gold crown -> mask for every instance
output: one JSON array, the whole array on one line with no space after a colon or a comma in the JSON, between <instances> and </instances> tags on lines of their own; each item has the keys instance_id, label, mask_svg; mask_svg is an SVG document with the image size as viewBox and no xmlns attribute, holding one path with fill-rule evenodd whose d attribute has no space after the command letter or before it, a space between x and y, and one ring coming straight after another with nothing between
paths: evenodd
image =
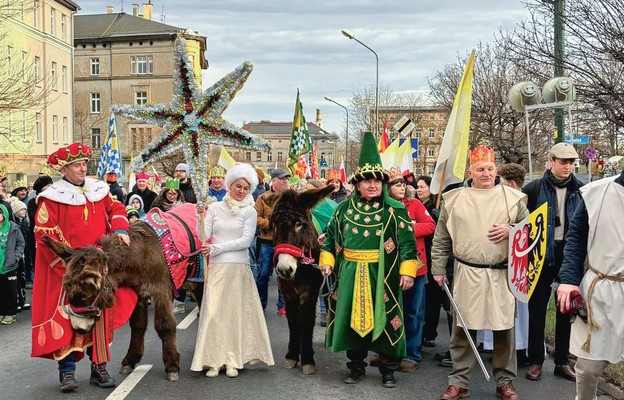
<instances>
[{"instance_id":1,"label":"gold crown","mask_svg":"<svg viewBox=\"0 0 624 400\"><path fill-rule=\"evenodd\" d=\"M359 166L355 169L353 178L352 179L352 183L354 183L365 180L370 179L375 179L379 180L383 182L387 182L389 177L386 172L381 165L377 164L371 165L370 163L366 163L362 166Z\"/></svg>"},{"instance_id":2,"label":"gold crown","mask_svg":"<svg viewBox=\"0 0 624 400\"><path fill-rule=\"evenodd\" d=\"M389 181L393 181L395 180L404 178L403 175L402 171L400 167L391 167L390 169L386 171L388 176L389 176Z\"/></svg>"},{"instance_id":3,"label":"gold crown","mask_svg":"<svg viewBox=\"0 0 624 400\"><path fill-rule=\"evenodd\" d=\"M222 167L217 165L217 166L212 167L210 171L210 176L213 177L225 177L226 173L225 169Z\"/></svg>"},{"instance_id":4,"label":"gold crown","mask_svg":"<svg viewBox=\"0 0 624 400\"><path fill-rule=\"evenodd\" d=\"M470 154L470 166L478 162L495 162L495 155L494 148L490 149L485 146L479 146L473 150Z\"/></svg>"}]
</instances>

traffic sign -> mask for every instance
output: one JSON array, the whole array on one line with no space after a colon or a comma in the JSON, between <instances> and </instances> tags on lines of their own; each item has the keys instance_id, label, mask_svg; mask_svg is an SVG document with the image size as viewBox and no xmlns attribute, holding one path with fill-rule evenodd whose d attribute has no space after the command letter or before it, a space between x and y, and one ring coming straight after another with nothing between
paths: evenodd
<instances>
[{"instance_id":1,"label":"traffic sign","mask_svg":"<svg viewBox=\"0 0 624 400\"><path fill-rule=\"evenodd\" d=\"M597 154L595 149L592 147L587 147L586 149L585 147L584 153L585 157L589 159L593 159L595 158Z\"/></svg>"},{"instance_id":2,"label":"traffic sign","mask_svg":"<svg viewBox=\"0 0 624 400\"><path fill-rule=\"evenodd\" d=\"M573 141L574 142L570 144L589 144L589 137L587 136L574 136ZM564 138L566 143L570 143L570 136L566 134L565 138Z\"/></svg>"},{"instance_id":3,"label":"traffic sign","mask_svg":"<svg viewBox=\"0 0 624 400\"><path fill-rule=\"evenodd\" d=\"M414 129L415 125L411 119L409 119L405 114L394 126L395 129L404 137L406 136Z\"/></svg>"}]
</instances>

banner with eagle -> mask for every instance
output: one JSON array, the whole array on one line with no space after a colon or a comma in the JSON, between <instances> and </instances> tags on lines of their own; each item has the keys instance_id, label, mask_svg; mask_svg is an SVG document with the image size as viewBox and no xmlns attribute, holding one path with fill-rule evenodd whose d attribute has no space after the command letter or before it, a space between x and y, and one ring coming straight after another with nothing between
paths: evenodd
<instances>
[{"instance_id":1,"label":"banner with eagle","mask_svg":"<svg viewBox=\"0 0 624 400\"><path fill-rule=\"evenodd\" d=\"M514 296L521 302L528 303L537 283L545 261L545 256L547 244L547 204L546 202L526 218L514 226L509 234L508 280L509 287Z\"/></svg>"}]
</instances>

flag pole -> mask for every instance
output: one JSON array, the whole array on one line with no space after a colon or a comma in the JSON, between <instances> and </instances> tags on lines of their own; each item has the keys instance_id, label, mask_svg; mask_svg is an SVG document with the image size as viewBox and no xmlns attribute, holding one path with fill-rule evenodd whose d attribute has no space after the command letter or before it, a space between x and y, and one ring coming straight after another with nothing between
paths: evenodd
<instances>
[{"instance_id":1,"label":"flag pole","mask_svg":"<svg viewBox=\"0 0 624 400\"><path fill-rule=\"evenodd\" d=\"M441 201L441 199L446 172L448 162L448 158L444 163L442 175L440 182L438 193L437 195L436 208L440 209L439 208Z\"/></svg>"}]
</instances>

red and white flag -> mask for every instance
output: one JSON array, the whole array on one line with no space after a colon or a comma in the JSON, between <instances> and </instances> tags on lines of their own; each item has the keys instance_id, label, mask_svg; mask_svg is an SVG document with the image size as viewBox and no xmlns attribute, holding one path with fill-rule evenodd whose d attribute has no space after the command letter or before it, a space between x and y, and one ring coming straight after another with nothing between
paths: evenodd
<instances>
[{"instance_id":1,"label":"red and white flag","mask_svg":"<svg viewBox=\"0 0 624 400\"><path fill-rule=\"evenodd\" d=\"M341 159L340 168L339 167L340 175L340 179L343 184L347 183L346 182L346 173L345 169L344 160Z\"/></svg>"},{"instance_id":2,"label":"red and white flag","mask_svg":"<svg viewBox=\"0 0 624 400\"><path fill-rule=\"evenodd\" d=\"M152 167L154 175L155 182L163 183L161 182L163 182L153 165L150 167Z\"/></svg>"},{"instance_id":3,"label":"red and white flag","mask_svg":"<svg viewBox=\"0 0 624 400\"><path fill-rule=\"evenodd\" d=\"M317 144L315 143L314 142L313 147L312 157L310 162L311 166L311 174L310 176L314 179L319 179L318 160L318 153Z\"/></svg>"}]
</instances>

